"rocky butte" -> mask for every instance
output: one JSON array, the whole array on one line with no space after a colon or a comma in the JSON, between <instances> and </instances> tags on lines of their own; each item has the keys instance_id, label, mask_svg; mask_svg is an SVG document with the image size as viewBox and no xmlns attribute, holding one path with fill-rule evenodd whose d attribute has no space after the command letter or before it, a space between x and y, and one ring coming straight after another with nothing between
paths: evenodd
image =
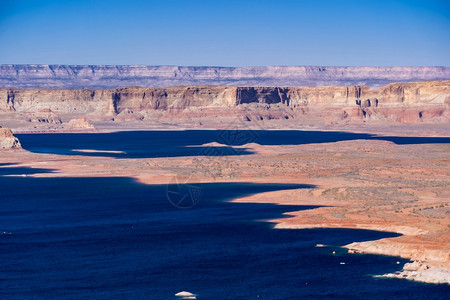
<instances>
[{"instance_id":1,"label":"rocky butte","mask_svg":"<svg viewBox=\"0 0 450 300\"><path fill-rule=\"evenodd\" d=\"M0 126L0 150L9 149L21 149L21 145L19 141L13 134L11 130L7 128L2 128L2 126Z\"/></svg>"}]
</instances>

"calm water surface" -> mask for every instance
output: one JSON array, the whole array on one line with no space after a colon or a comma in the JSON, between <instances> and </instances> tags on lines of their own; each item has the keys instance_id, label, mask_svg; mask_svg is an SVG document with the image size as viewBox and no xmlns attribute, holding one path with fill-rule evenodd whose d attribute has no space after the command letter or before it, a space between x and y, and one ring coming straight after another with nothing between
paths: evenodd
<instances>
[{"instance_id":1,"label":"calm water surface","mask_svg":"<svg viewBox=\"0 0 450 300\"><path fill-rule=\"evenodd\" d=\"M267 204L229 203L230 199L261 192L310 187L306 185L232 183L213 183L197 185L201 195L198 205L191 209L177 209L167 200L167 192L185 188L178 186L143 185L129 178L52 178L12 177L4 175L49 173L53 170L17 167L13 164L0 165L0 299L38 298L69 299L89 298L98 299L172 299L175 293L185 290L198 294L198 299L288 299L311 298L374 298L387 299L398 298L411 299L416 298L443 299L450 294L450 286L425 284L403 280L375 278L371 275L397 271L405 260L385 256L348 254L338 247L347 243L390 237L396 234L359 230L326 229L304 230L276 230L265 220L280 217L283 212L315 208L310 206L287 206ZM51 134L19 136L26 150L73 155L72 149L87 149L125 151L124 155L106 154L116 157L130 158L168 156L198 155L202 144L217 140L218 132L191 131L166 133L156 132L125 132L110 134ZM286 143L304 143L354 137L345 135L308 136L299 132L300 137L287 132ZM261 132L257 134L260 143L274 144L268 136ZM229 155L250 154L237 152L232 148L223 150ZM317 243L331 245L325 248L315 248ZM227 145L240 144L235 141Z\"/></svg>"}]
</instances>

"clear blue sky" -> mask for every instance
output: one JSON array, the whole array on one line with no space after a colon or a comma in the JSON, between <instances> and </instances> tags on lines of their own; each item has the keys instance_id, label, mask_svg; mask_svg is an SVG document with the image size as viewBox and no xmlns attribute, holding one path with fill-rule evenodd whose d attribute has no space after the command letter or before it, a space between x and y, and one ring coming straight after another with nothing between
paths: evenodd
<instances>
[{"instance_id":1,"label":"clear blue sky","mask_svg":"<svg viewBox=\"0 0 450 300\"><path fill-rule=\"evenodd\" d=\"M332 0L302 1L298 0L256 1L212 0L208 1L152 0L95 1L81 0L0 0L0 64L118 64L244 66L282 65L377 66L414 66L429 65L450 66L450 1L388 0L368 1Z\"/></svg>"}]
</instances>

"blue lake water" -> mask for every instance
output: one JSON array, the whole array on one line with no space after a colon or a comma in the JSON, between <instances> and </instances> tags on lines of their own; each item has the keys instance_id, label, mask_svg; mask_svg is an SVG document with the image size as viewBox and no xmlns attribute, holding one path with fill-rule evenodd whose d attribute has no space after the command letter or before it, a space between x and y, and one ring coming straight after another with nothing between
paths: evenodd
<instances>
[{"instance_id":1,"label":"blue lake water","mask_svg":"<svg viewBox=\"0 0 450 300\"><path fill-rule=\"evenodd\" d=\"M310 206L287 206L268 204L231 203L226 200L246 195L274 190L312 187L307 185L231 183L212 183L197 185L201 198L196 206L190 209L177 209L168 200L168 191L184 191L184 186L143 185L130 178L56 178L11 177L3 175L49 173L53 170L17 167L13 164L0 165L0 299L44 298L61 299L174 299L174 293L185 290L198 294L198 299L260 299L349 298L412 299L416 298L441 299L450 293L450 286L426 284L396 279L375 278L371 275L397 271L405 261L395 257L349 254L338 246L354 242L390 237L397 234L360 230L326 229L302 230L275 230L266 220L280 217L283 212L315 208ZM196 155L203 149L194 146L215 140L219 132L181 132L127 132L108 134L44 134L19 136L25 148L37 152L72 154L71 149L121 150L128 154L124 158ZM315 248L317 243L331 245L326 248ZM305 136L297 141L308 142ZM236 155L235 151L228 149L230 155ZM291 135L289 141L296 142Z\"/></svg>"},{"instance_id":2,"label":"blue lake water","mask_svg":"<svg viewBox=\"0 0 450 300\"><path fill-rule=\"evenodd\" d=\"M46 153L52 153L70 155L105 156L121 158L140 158L186 156L209 155L243 155L252 154L251 149L241 148L237 149L232 147L252 143L257 143L263 145L296 145L316 143L323 143L361 139L390 141L400 145L407 144L450 143L450 137L386 137L369 134L357 133L322 131L307 131L285 130L274 131L254 130L187 130L185 131L129 131L93 134L89 133L78 133L56 134L51 133L43 134L17 134L24 148L33 152ZM86 153L74 151L81 149L89 149L109 151L122 151L125 153ZM206 148L201 145L216 142L227 146L208 147Z\"/></svg>"}]
</instances>

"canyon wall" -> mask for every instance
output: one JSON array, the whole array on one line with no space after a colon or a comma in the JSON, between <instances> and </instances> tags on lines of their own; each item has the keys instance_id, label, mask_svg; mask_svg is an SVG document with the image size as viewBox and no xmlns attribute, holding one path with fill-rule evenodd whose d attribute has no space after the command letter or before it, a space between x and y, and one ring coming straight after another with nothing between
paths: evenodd
<instances>
[{"instance_id":1,"label":"canyon wall","mask_svg":"<svg viewBox=\"0 0 450 300\"><path fill-rule=\"evenodd\" d=\"M210 110L219 115L229 114L242 107L251 114L262 118L303 118L314 117L327 118L336 122L351 120L391 121L405 123L429 122L434 123L449 123L450 81L424 81L408 83L392 83L377 89L372 89L366 86L330 87L242 87L220 86L195 86L152 88L132 87L105 90L93 89L0 89L0 111L30 114L36 113L73 114L83 116L119 116L135 114L142 120L150 112L157 111L167 113L195 116L200 111L207 115ZM57 117L51 116L52 121Z\"/></svg>"},{"instance_id":2,"label":"canyon wall","mask_svg":"<svg viewBox=\"0 0 450 300\"><path fill-rule=\"evenodd\" d=\"M450 80L450 67L331 67L309 66L259 67L190 67L168 66L145 66L141 65L131 66L99 65L0 65L0 88L41 88L78 89L82 88L99 89L109 89L128 86L159 87L186 85L215 85L238 86L273 87L308 86L345 86L360 85L378 87L393 82L406 82L426 80Z\"/></svg>"}]
</instances>

